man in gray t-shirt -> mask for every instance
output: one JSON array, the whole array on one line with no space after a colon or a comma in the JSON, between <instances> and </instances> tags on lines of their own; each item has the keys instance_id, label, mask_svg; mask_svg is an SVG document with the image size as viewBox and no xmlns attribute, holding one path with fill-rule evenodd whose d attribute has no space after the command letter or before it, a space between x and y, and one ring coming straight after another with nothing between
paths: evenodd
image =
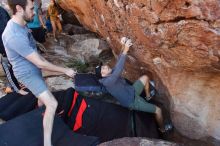
<instances>
[{"instance_id":1,"label":"man in gray t-shirt","mask_svg":"<svg viewBox=\"0 0 220 146\"><path fill-rule=\"evenodd\" d=\"M8 58L13 67L13 70L16 77L18 78L30 71L36 72L39 71L39 68L31 62L24 57L26 57L32 53L37 53L35 40L33 38L31 34L26 26L22 26L11 19L8 23L6 28L2 36L2 37Z\"/></svg>"},{"instance_id":2,"label":"man in gray t-shirt","mask_svg":"<svg viewBox=\"0 0 220 146\"><path fill-rule=\"evenodd\" d=\"M32 20L34 15L34 9L33 0L8 0L9 5L13 13L12 19L8 23L4 31L2 36L3 42L9 61L12 65L15 76L18 80L20 82L26 86L38 99L38 105L45 104L46 108L43 120L44 136L44 146L52 146L51 137L53 122L54 117L57 106L57 101L48 89L42 76L41 70L45 69L46 70L63 73L70 77L74 77L76 72L69 68L65 68L54 65L49 62L42 57L36 50L36 44L31 34L26 27L26 23Z\"/></svg>"}]
</instances>

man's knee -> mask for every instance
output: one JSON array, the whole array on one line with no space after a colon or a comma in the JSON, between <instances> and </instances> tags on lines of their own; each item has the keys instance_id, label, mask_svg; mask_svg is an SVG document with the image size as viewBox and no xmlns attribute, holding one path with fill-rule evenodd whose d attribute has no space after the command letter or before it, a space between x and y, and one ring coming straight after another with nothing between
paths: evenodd
<instances>
[{"instance_id":1,"label":"man's knee","mask_svg":"<svg viewBox=\"0 0 220 146\"><path fill-rule=\"evenodd\" d=\"M58 104L57 100L53 97L53 99L52 97L48 106L54 110L56 110L56 109L58 105Z\"/></svg>"},{"instance_id":2,"label":"man's knee","mask_svg":"<svg viewBox=\"0 0 220 146\"><path fill-rule=\"evenodd\" d=\"M139 79L144 85L149 82L149 77L146 75L144 75L139 78Z\"/></svg>"},{"instance_id":3,"label":"man's knee","mask_svg":"<svg viewBox=\"0 0 220 146\"><path fill-rule=\"evenodd\" d=\"M58 103L54 96L52 94L49 90L45 91L44 92L40 94L38 98L39 98L41 102L43 102L46 107L47 108L53 111L55 111L58 105Z\"/></svg>"},{"instance_id":4,"label":"man's knee","mask_svg":"<svg viewBox=\"0 0 220 146\"><path fill-rule=\"evenodd\" d=\"M160 108L156 106L156 109L155 114L160 115L162 115L162 112L161 108Z\"/></svg>"}]
</instances>

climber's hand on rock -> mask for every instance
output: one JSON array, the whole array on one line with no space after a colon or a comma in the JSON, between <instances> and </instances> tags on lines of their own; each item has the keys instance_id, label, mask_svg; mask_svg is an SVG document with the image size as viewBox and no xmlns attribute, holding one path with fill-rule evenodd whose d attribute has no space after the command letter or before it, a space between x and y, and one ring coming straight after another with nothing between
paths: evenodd
<instances>
[{"instance_id":1,"label":"climber's hand on rock","mask_svg":"<svg viewBox=\"0 0 220 146\"><path fill-rule=\"evenodd\" d=\"M134 44L132 43L131 39L128 39L125 44L125 47L129 47L128 48Z\"/></svg>"},{"instance_id":2,"label":"climber's hand on rock","mask_svg":"<svg viewBox=\"0 0 220 146\"><path fill-rule=\"evenodd\" d=\"M122 37L120 43L123 45L125 45L126 41L129 39L125 37Z\"/></svg>"},{"instance_id":3,"label":"climber's hand on rock","mask_svg":"<svg viewBox=\"0 0 220 146\"><path fill-rule=\"evenodd\" d=\"M125 44L125 49L124 47L123 53L125 53L126 54L129 50L132 45L133 45L131 41L131 39L128 39Z\"/></svg>"}]
</instances>

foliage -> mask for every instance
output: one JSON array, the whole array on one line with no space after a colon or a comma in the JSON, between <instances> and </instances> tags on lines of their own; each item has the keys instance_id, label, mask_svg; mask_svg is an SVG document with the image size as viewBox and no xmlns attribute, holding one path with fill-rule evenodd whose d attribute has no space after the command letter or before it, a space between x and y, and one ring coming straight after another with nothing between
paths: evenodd
<instances>
[{"instance_id":1,"label":"foliage","mask_svg":"<svg viewBox=\"0 0 220 146\"><path fill-rule=\"evenodd\" d=\"M73 60L66 64L67 67L74 68L78 71L76 72L82 73L86 73L88 70L89 64L88 63L84 63L81 61L77 60Z\"/></svg>"}]
</instances>

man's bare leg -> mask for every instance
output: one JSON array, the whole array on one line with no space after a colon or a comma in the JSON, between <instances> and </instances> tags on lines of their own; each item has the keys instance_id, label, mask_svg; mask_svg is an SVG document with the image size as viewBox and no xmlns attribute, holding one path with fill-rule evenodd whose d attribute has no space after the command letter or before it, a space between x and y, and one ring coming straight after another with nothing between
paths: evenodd
<instances>
[{"instance_id":1,"label":"man's bare leg","mask_svg":"<svg viewBox=\"0 0 220 146\"><path fill-rule=\"evenodd\" d=\"M42 101L41 102L39 98L38 100L38 107L40 107L44 105L44 103Z\"/></svg>"},{"instance_id":2,"label":"man's bare leg","mask_svg":"<svg viewBox=\"0 0 220 146\"><path fill-rule=\"evenodd\" d=\"M63 32L62 31L62 26L60 20L56 20L56 25L58 29L59 33Z\"/></svg>"},{"instance_id":3,"label":"man's bare leg","mask_svg":"<svg viewBox=\"0 0 220 146\"><path fill-rule=\"evenodd\" d=\"M46 107L45 113L43 118L44 138L44 146L52 146L51 138L53 125L54 118L56 109L58 104L56 100L52 94L48 89L47 91L45 91L38 96L40 97L38 97L41 102L43 102L43 103Z\"/></svg>"},{"instance_id":4,"label":"man's bare leg","mask_svg":"<svg viewBox=\"0 0 220 146\"><path fill-rule=\"evenodd\" d=\"M53 32L53 36L55 41L57 41L56 38L56 30L57 30L55 21L51 21Z\"/></svg>"},{"instance_id":5,"label":"man's bare leg","mask_svg":"<svg viewBox=\"0 0 220 146\"><path fill-rule=\"evenodd\" d=\"M149 89L150 91L149 86L149 81L150 81L148 76L146 75L144 75L140 77L139 80L143 83L146 95L146 97L150 97L150 92Z\"/></svg>"},{"instance_id":6,"label":"man's bare leg","mask_svg":"<svg viewBox=\"0 0 220 146\"><path fill-rule=\"evenodd\" d=\"M155 115L156 121L157 123L160 128L159 128L161 132L164 132L165 131L164 126L164 124L162 112L160 108L156 106L156 110ZM139 78L139 79L143 84L145 87L146 96L149 97L150 97L149 84L150 86L149 81L150 81L148 76L146 75L144 75Z\"/></svg>"},{"instance_id":7,"label":"man's bare leg","mask_svg":"<svg viewBox=\"0 0 220 146\"><path fill-rule=\"evenodd\" d=\"M156 106L156 111L155 115L156 121L159 127L160 127L160 131L163 132L164 130L164 126L163 119L162 112L160 108Z\"/></svg>"}]
</instances>

